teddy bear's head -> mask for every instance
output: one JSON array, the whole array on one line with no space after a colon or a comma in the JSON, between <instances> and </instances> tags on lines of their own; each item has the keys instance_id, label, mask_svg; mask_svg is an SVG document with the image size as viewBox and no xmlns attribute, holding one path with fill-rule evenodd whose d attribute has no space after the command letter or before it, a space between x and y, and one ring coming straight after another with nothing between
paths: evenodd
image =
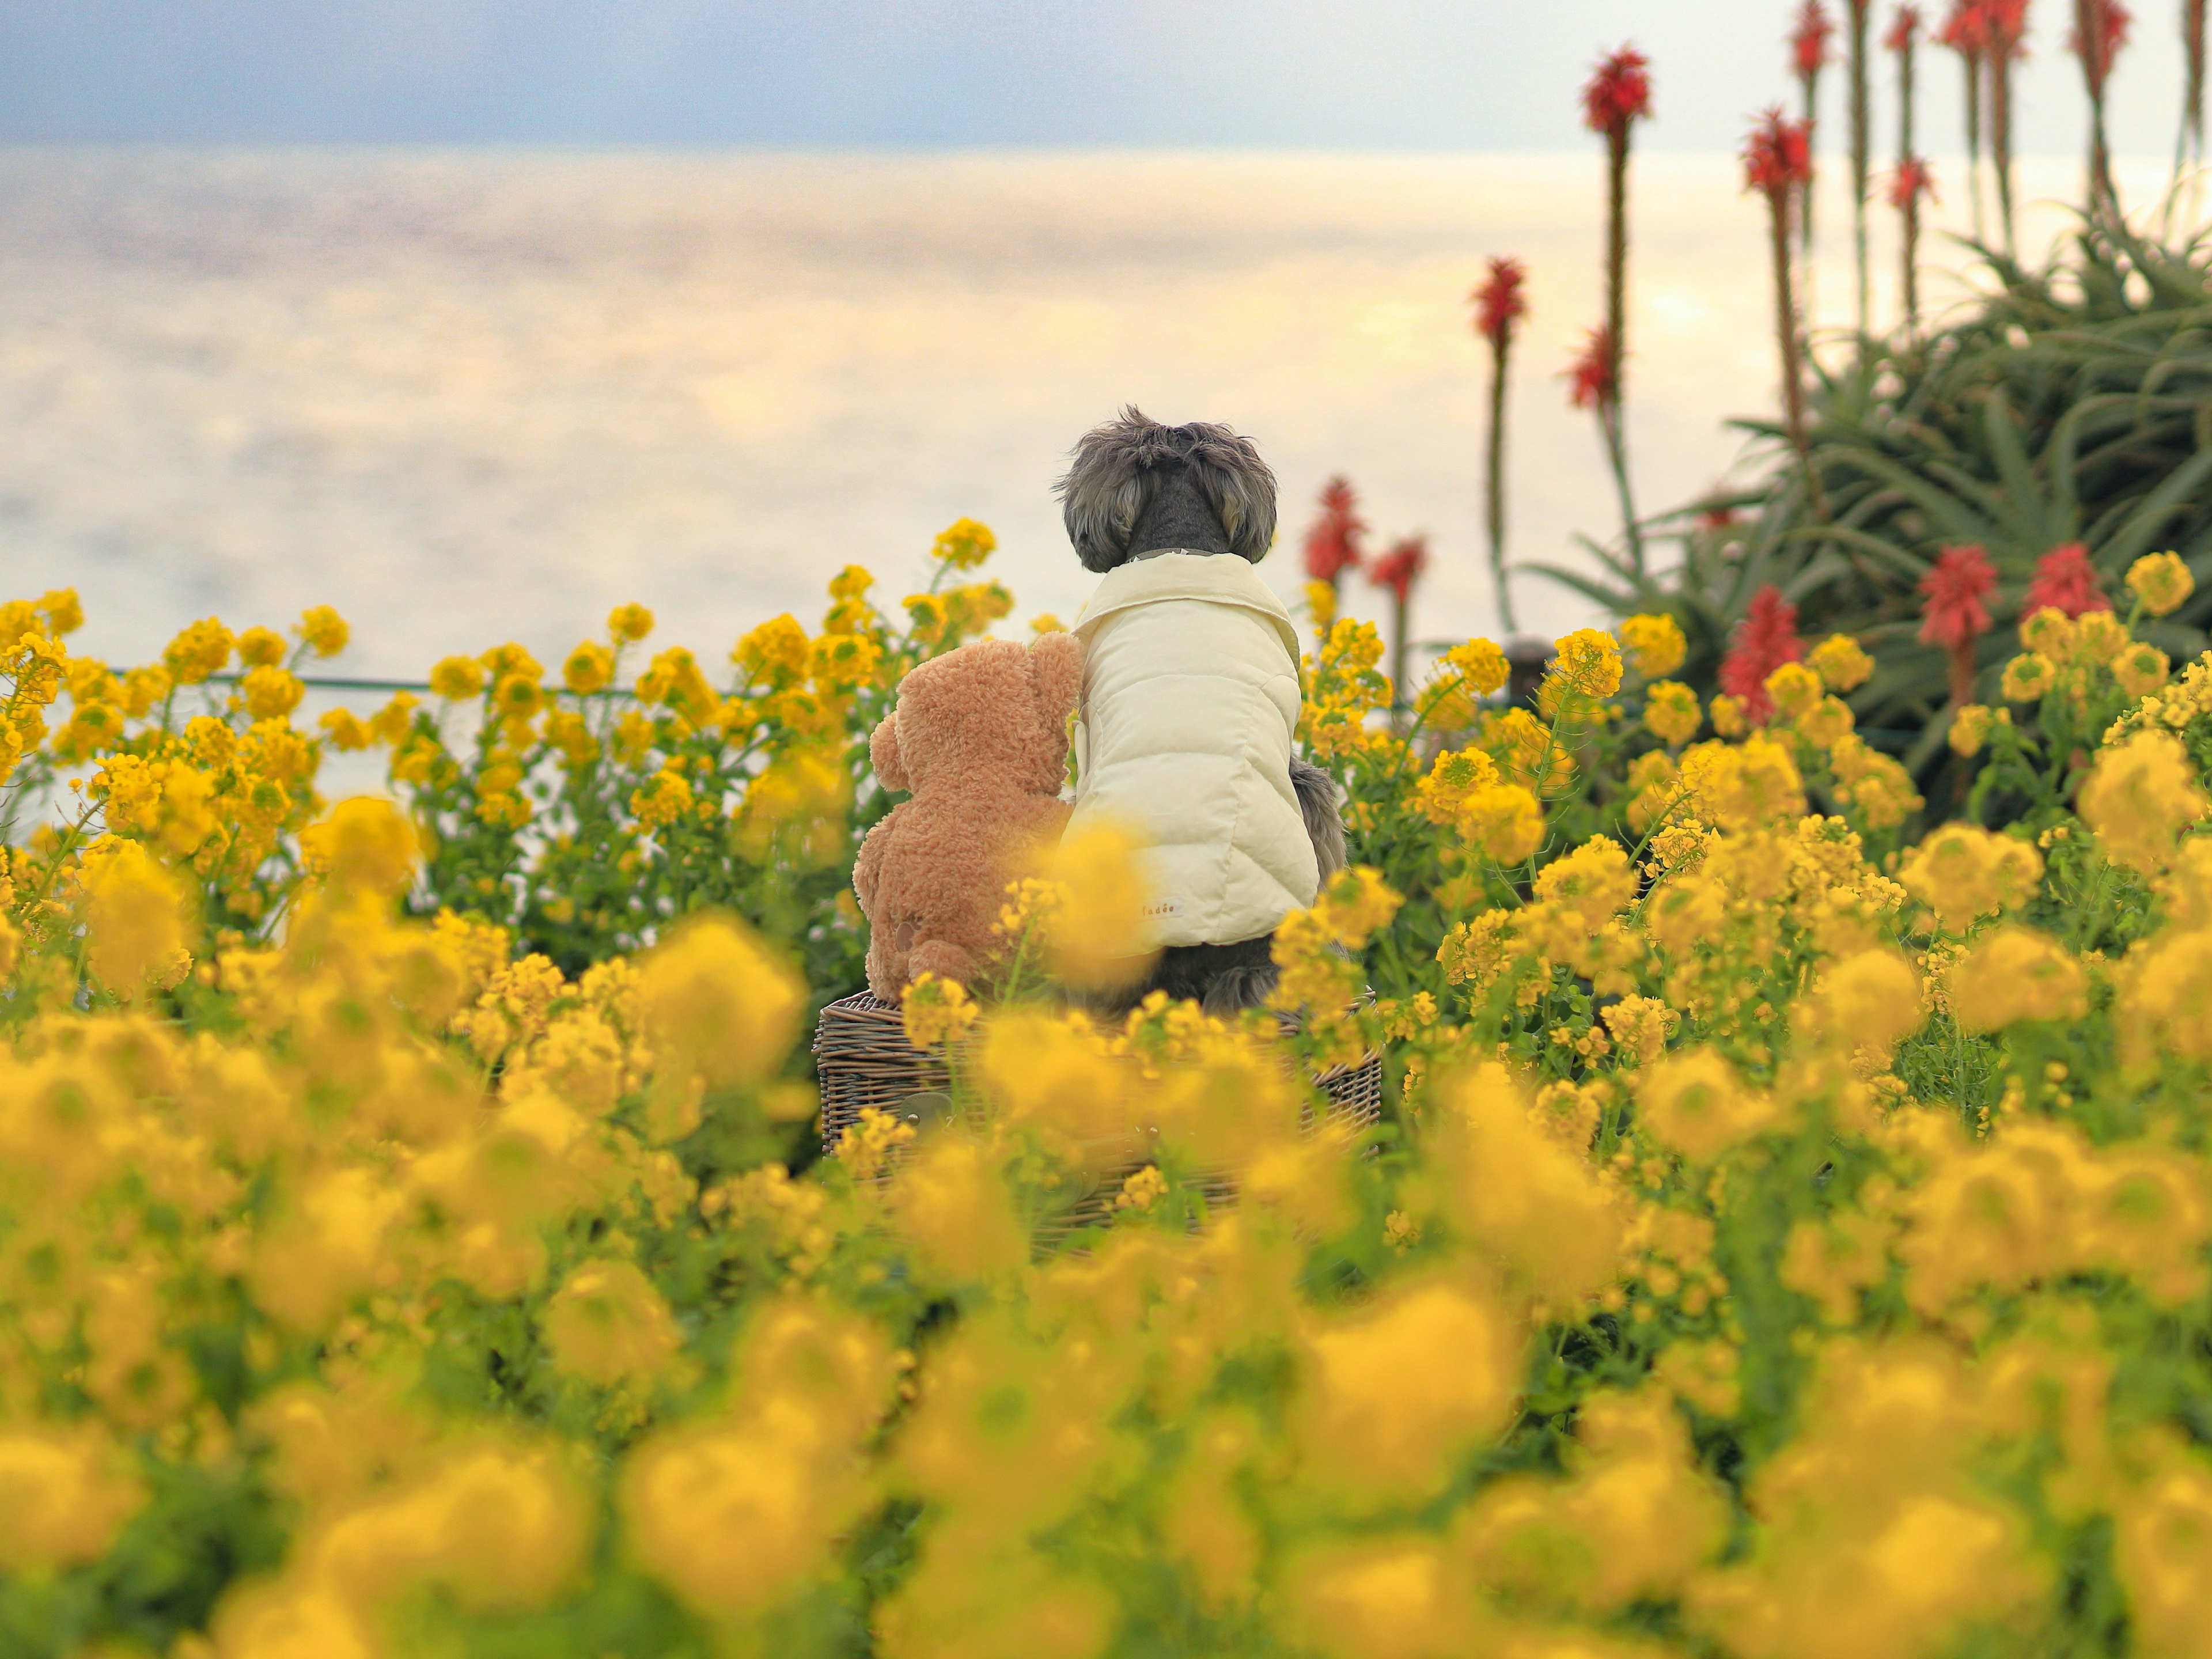
<instances>
[{"instance_id":1,"label":"teddy bear's head","mask_svg":"<svg viewBox=\"0 0 2212 1659\"><path fill-rule=\"evenodd\" d=\"M1066 719L1076 705L1081 682L1082 646L1072 634L1045 634L1028 649L1013 641L987 640L972 642L912 669L897 686L897 707L876 727L870 744L872 769L884 787L916 791L933 780L1004 781L1024 793L1056 793L1064 778Z\"/></svg>"}]
</instances>

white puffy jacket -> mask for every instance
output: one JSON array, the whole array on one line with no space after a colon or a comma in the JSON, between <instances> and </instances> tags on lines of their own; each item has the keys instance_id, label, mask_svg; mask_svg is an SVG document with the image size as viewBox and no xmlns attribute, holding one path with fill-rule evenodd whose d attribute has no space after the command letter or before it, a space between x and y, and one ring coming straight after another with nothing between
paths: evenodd
<instances>
[{"instance_id":1,"label":"white puffy jacket","mask_svg":"<svg viewBox=\"0 0 2212 1659\"><path fill-rule=\"evenodd\" d=\"M1312 903L1319 884L1316 860L1290 779L1290 763L1301 703L1297 632L1283 605L1241 556L1168 551L1127 562L1106 574L1073 629L1086 647L1076 732L1077 784L1070 834L1108 820L1147 837L1158 946L1236 943L1270 933L1291 909Z\"/></svg>"}]
</instances>

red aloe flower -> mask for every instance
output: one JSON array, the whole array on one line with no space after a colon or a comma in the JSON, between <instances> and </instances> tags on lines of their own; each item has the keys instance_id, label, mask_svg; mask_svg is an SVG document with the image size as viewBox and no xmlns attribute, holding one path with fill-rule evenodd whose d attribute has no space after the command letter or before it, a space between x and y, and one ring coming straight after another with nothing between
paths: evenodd
<instances>
[{"instance_id":1,"label":"red aloe flower","mask_svg":"<svg viewBox=\"0 0 2212 1659\"><path fill-rule=\"evenodd\" d=\"M2038 562L2035 577L2026 595L2023 614L2031 615L2044 607L2059 609L2069 617L2077 617L2088 611L2112 610L2112 603L2100 588L2097 573L2088 559L2085 544L2077 542L2062 544L2045 555Z\"/></svg>"},{"instance_id":2,"label":"red aloe flower","mask_svg":"<svg viewBox=\"0 0 2212 1659\"><path fill-rule=\"evenodd\" d=\"M1918 638L1945 648L1948 657L1950 696L1954 705L1972 702L1978 667L1974 641L1991 628L1991 619L1983 600L1996 586L1996 573L1979 544L1942 547L1935 565L1923 576L1918 587L1928 597Z\"/></svg>"},{"instance_id":3,"label":"red aloe flower","mask_svg":"<svg viewBox=\"0 0 2212 1659\"><path fill-rule=\"evenodd\" d=\"M1626 46L1601 60L1582 92L1585 125L1591 131L1611 136L1624 134L1632 121L1650 117L1650 88L1648 58L1632 46Z\"/></svg>"},{"instance_id":4,"label":"red aloe flower","mask_svg":"<svg viewBox=\"0 0 2212 1659\"><path fill-rule=\"evenodd\" d=\"M1518 260L1504 257L1491 258L1486 279L1470 296L1477 309L1475 330L1491 347L1489 428L1485 472L1486 525L1495 605L1501 626L1509 635L1517 631L1507 571L1504 463L1508 359L1516 328L1529 309L1525 290L1526 272Z\"/></svg>"},{"instance_id":5,"label":"red aloe flower","mask_svg":"<svg viewBox=\"0 0 2212 1659\"><path fill-rule=\"evenodd\" d=\"M1477 308L1475 331L1500 350L1510 344L1518 323L1528 313L1528 302L1525 294L1526 270L1518 260L1507 257L1492 257L1489 261L1486 278L1468 297Z\"/></svg>"},{"instance_id":6,"label":"red aloe flower","mask_svg":"<svg viewBox=\"0 0 2212 1659\"><path fill-rule=\"evenodd\" d=\"M1986 52L1990 42L1990 22L1985 0L1954 0L1953 7L1936 38L1937 42L1965 56L1978 57Z\"/></svg>"},{"instance_id":7,"label":"red aloe flower","mask_svg":"<svg viewBox=\"0 0 2212 1659\"><path fill-rule=\"evenodd\" d=\"M1401 538L1369 567L1369 580L1391 593L1393 599L1393 637L1392 678L1395 707L1406 708L1410 651L1410 602L1413 587L1427 566L1428 557L1426 538L1419 534Z\"/></svg>"},{"instance_id":8,"label":"red aloe flower","mask_svg":"<svg viewBox=\"0 0 2212 1659\"><path fill-rule=\"evenodd\" d=\"M1571 381L1571 404L1575 408L1596 407L1601 410L1612 406L1618 394L1613 370L1614 360L1611 330L1602 324L1589 331L1583 350L1563 376Z\"/></svg>"},{"instance_id":9,"label":"red aloe flower","mask_svg":"<svg viewBox=\"0 0 2212 1659\"><path fill-rule=\"evenodd\" d=\"M1426 568L1429 556L1425 536L1415 535L1399 538L1386 553L1376 557L1368 568L1367 575L1370 582L1390 592L1398 604L1404 605L1409 598L1412 587Z\"/></svg>"},{"instance_id":10,"label":"red aloe flower","mask_svg":"<svg viewBox=\"0 0 2212 1659\"><path fill-rule=\"evenodd\" d=\"M1969 544L1942 547L1935 565L1923 577L1918 586L1928 598L1918 636L1923 642L1951 647L1971 641L1990 630L1992 621L1983 601L1996 586L1996 574L1982 545Z\"/></svg>"},{"instance_id":11,"label":"red aloe flower","mask_svg":"<svg viewBox=\"0 0 2212 1659\"><path fill-rule=\"evenodd\" d=\"M1894 15L1893 24L1884 39L1885 48L1894 53L1903 53L1910 48L1917 37L1923 19L1916 5L1906 4L1899 7Z\"/></svg>"},{"instance_id":12,"label":"red aloe flower","mask_svg":"<svg viewBox=\"0 0 2212 1659\"><path fill-rule=\"evenodd\" d=\"M1720 666L1718 678L1723 690L1743 702L1747 716L1754 722L1764 722L1774 711L1764 682L1780 665L1802 659L1805 646L1796 632L1796 609L1769 582L1755 592L1745 620L1739 625L1734 644Z\"/></svg>"},{"instance_id":13,"label":"red aloe flower","mask_svg":"<svg viewBox=\"0 0 2212 1659\"><path fill-rule=\"evenodd\" d=\"M1802 80L1815 77L1829 61L1828 43L1835 27L1820 0L1803 0L1795 27L1789 38L1796 72Z\"/></svg>"},{"instance_id":14,"label":"red aloe flower","mask_svg":"<svg viewBox=\"0 0 2212 1659\"><path fill-rule=\"evenodd\" d=\"M1747 189L1759 191L1772 198L1786 198L1787 192L1811 180L1810 122L1790 122L1778 105L1764 111L1747 143L1743 156Z\"/></svg>"},{"instance_id":15,"label":"red aloe flower","mask_svg":"<svg viewBox=\"0 0 2212 1659\"><path fill-rule=\"evenodd\" d=\"M1360 544L1368 526L1358 515L1356 493L1347 479L1336 476L1327 482L1320 495L1321 514L1309 531L1304 543L1304 566L1309 579L1337 586L1345 571L1359 568L1364 556Z\"/></svg>"},{"instance_id":16,"label":"red aloe flower","mask_svg":"<svg viewBox=\"0 0 2212 1659\"><path fill-rule=\"evenodd\" d=\"M1934 198L1936 194L1931 169L1923 158L1908 155L1900 159L1891 188L1889 198L1891 206L1902 210L1923 196Z\"/></svg>"},{"instance_id":17,"label":"red aloe flower","mask_svg":"<svg viewBox=\"0 0 2212 1659\"><path fill-rule=\"evenodd\" d=\"M2119 51L2125 45L2132 19L2128 9L2118 0L2075 0L2076 24L2068 40L2068 47L2081 58L2092 97L2100 97Z\"/></svg>"}]
</instances>

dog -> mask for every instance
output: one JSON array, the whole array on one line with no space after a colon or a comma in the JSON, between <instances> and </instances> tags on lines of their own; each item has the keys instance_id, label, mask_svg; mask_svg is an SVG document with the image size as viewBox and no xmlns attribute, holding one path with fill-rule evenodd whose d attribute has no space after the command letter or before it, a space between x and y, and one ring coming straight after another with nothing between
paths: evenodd
<instances>
[{"instance_id":1,"label":"dog","mask_svg":"<svg viewBox=\"0 0 2212 1659\"><path fill-rule=\"evenodd\" d=\"M1274 929L1290 910L1312 903L1322 883L1346 865L1345 835L1334 780L1295 752L1300 706L1299 635L1285 609L1251 568L1270 550L1276 523L1276 480L1251 441L1213 422L1165 427L1132 406L1082 438L1056 490L1073 548L1085 568L1104 577L1073 629L1086 647L1076 729L1077 780L1072 831L1091 821L1128 823L1146 834L1160 890L1151 910L1162 951L1149 972L1110 1001L1123 1012L1155 989L1224 1016L1263 1005L1279 978L1270 953Z\"/></svg>"}]
</instances>

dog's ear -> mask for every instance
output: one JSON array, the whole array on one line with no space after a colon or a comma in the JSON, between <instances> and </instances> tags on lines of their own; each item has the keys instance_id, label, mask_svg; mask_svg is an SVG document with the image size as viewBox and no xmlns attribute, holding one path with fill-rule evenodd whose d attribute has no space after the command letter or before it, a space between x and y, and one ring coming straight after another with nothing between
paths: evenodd
<instances>
[{"instance_id":1,"label":"dog's ear","mask_svg":"<svg viewBox=\"0 0 2212 1659\"><path fill-rule=\"evenodd\" d=\"M1072 633L1056 631L1042 635L1030 648L1029 658L1037 701L1047 724L1057 731L1079 701L1084 652L1081 641Z\"/></svg>"},{"instance_id":2,"label":"dog's ear","mask_svg":"<svg viewBox=\"0 0 2212 1659\"><path fill-rule=\"evenodd\" d=\"M913 785L906 772L899 745L896 710L879 721L871 735L869 748L872 769L880 785L890 791L911 791Z\"/></svg>"}]
</instances>

